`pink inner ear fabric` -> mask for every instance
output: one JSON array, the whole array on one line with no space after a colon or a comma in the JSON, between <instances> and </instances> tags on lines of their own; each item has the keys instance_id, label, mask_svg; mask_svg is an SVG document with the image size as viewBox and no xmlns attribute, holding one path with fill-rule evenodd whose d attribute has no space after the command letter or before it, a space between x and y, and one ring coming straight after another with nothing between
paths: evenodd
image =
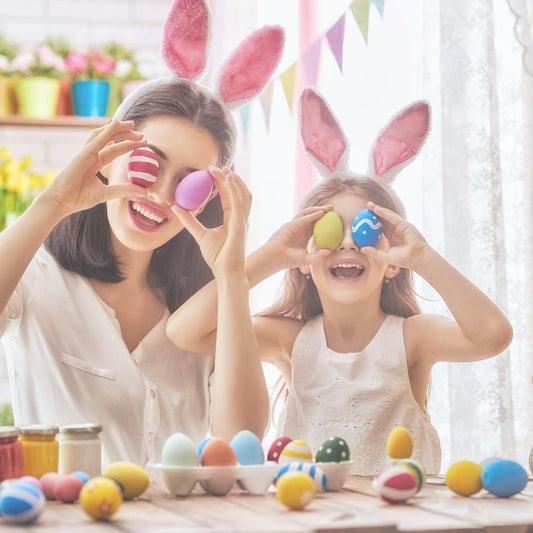
<instances>
[{"instance_id":1,"label":"pink inner ear fabric","mask_svg":"<svg viewBox=\"0 0 533 533\"><path fill-rule=\"evenodd\" d=\"M378 138L374 146L373 153L374 168L377 176L382 176L393 167L397 166L415 156L423 143L429 127L429 106L424 102L419 102L409 107L397 115L386 127Z\"/></svg>"},{"instance_id":2,"label":"pink inner ear fabric","mask_svg":"<svg viewBox=\"0 0 533 533\"><path fill-rule=\"evenodd\" d=\"M300 101L301 131L302 140L307 151L332 172L334 172L340 158L346 149L347 145L344 135L335 118L331 113L327 105L321 97L313 91L309 89L305 89L302 94Z\"/></svg>"},{"instance_id":3,"label":"pink inner ear fabric","mask_svg":"<svg viewBox=\"0 0 533 533\"><path fill-rule=\"evenodd\" d=\"M209 32L209 14L207 6L203 0L175 0L165 23L162 47L162 55L167 65L173 73L180 78L193 79L201 74L205 67L207 59L207 47Z\"/></svg>"},{"instance_id":4,"label":"pink inner ear fabric","mask_svg":"<svg viewBox=\"0 0 533 533\"><path fill-rule=\"evenodd\" d=\"M223 101L227 103L247 100L259 94L265 87L280 61L284 45L284 30L278 26L266 26L248 36L226 61L220 75L218 91Z\"/></svg>"}]
</instances>

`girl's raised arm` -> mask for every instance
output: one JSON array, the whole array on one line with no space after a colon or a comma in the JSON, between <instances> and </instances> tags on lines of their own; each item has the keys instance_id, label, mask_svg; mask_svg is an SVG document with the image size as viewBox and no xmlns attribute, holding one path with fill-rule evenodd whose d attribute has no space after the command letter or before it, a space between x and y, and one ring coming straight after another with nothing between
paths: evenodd
<instances>
[{"instance_id":1,"label":"girl's raised arm","mask_svg":"<svg viewBox=\"0 0 533 533\"><path fill-rule=\"evenodd\" d=\"M59 221L67 215L93 206L98 203L130 194L146 195L145 189L129 183L124 185L106 186L99 179L96 174L103 166L119 156L145 144L140 133L133 131L133 122L122 122L114 121L110 124L94 130L82 149L56 177L46 190L37 197L23 215L0 234L0 308L0 313L4 310L12 294L31 260L48 235Z\"/></svg>"}]
</instances>

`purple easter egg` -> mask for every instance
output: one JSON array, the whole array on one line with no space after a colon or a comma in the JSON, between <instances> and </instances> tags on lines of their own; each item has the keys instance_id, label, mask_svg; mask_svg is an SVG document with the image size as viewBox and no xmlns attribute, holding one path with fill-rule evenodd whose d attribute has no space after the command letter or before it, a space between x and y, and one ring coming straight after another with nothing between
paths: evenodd
<instances>
[{"instance_id":1,"label":"purple easter egg","mask_svg":"<svg viewBox=\"0 0 533 533\"><path fill-rule=\"evenodd\" d=\"M182 181L178 184L175 195L175 199L177 204L184 209L191 211L198 209L208 200L211 193L213 184L211 175L206 170L200 170L191 173L184 177Z\"/></svg>"}]
</instances>

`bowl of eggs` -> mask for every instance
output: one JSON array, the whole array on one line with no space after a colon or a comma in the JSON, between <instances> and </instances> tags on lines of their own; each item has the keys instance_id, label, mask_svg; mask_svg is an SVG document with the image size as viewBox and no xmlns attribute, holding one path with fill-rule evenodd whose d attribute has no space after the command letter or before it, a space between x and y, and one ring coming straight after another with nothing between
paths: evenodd
<instances>
[{"instance_id":1,"label":"bowl of eggs","mask_svg":"<svg viewBox=\"0 0 533 533\"><path fill-rule=\"evenodd\" d=\"M168 438L162 450L161 463L147 465L147 469L151 470L158 485L168 492L176 496L188 496L198 483L207 493L215 495L225 495L236 483L243 489L252 494L264 494L275 478L280 466L271 461L265 461L260 439L250 431L245 430L236 434L230 443L218 437L208 437L197 447L187 435L180 433L175 433Z\"/></svg>"}]
</instances>

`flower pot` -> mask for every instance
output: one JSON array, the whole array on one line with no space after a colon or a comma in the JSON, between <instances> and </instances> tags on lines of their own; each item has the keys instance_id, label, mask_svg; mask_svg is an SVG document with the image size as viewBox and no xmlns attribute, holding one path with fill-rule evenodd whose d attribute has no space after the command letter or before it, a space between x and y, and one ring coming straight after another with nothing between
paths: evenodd
<instances>
[{"instance_id":1,"label":"flower pot","mask_svg":"<svg viewBox=\"0 0 533 533\"><path fill-rule=\"evenodd\" d=\"M93 117L95 116L102 117L106 115L109 96L110 86L109 82L105 80L82 80L72 84L72 94L75 114L79 116Z\"/></svg>"},{"instance_id":2,"label":"flower pot","mask_svg":"<svg viewBox=\"0 0 533 533\"><path fill-rule=\"evenodd\" d=\"M55 116L59 94L60 86L59 80L55 78L39 77L26 77L19 80L16 86L16 93L19 113L27 117L34 118L51 118Z\"/></svg>"},{"instance_id":3,"label":"flower pot","mask_svg":"<svg viewBox=\"0 0 533 533\"><path fill-rule=\"evenodd\" d=\"M58 115L73 115L72 92L71 88L72 82L71 78L68 76L61 76L60 79L60 89L56 113Z\"/></svg>"},{"instance_id":4,"label":"flower pot","mask_svg":"<svg viewBox=\"0 0 533 533\"><path fill-rule=\"evenodd\" d=\"M0 116L5 116L16 113L17 109L16 94L16 85L20 79L20 75L0 76Z\"/></svg>"}]
</instances>

